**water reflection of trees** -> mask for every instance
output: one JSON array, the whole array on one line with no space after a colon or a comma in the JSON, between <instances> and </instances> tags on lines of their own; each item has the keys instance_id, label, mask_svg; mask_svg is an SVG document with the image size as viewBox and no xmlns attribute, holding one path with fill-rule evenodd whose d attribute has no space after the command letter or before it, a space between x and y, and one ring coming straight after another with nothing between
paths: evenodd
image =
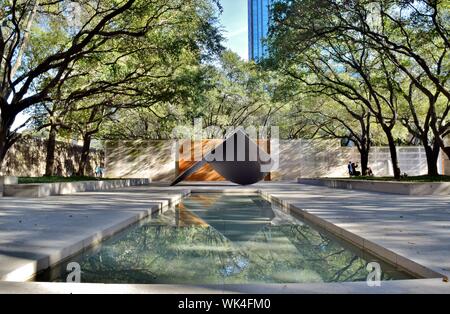
<instances>
[{"instance_id":1,"label":"water reflection of trees","mask_svg":"<svg viewBox=\"0 0 450 314\"><path fill-rule=\"evenodd\" d=\"M83 258L81 262L82 278L83 282L138 283L189 283L193 284L278 282L282 283L295 282L336 282L365 280L367 275L366 262L334 241L306 225L294 225L266 226L249 241L241 242L231 242L212 227L190 226L179 228L172 225L151 223L134 228L120 238L106 244L95 254ZM384 279L391 279L389 273Z\"/></svg>"},{"instance_id":2,"label":"water reflection of trees","mask_svg":"<svg viewBox=\"0 0 450 314\"><path fill-rule=\"evenodd\" d=\"M217 265L221 263L218 250L228 251L226 240L210 228L202 228L194 226L181 228L163 225L145 225L128 232L126 236L118 240L105 245L95 255L85 257L81 263L83 281L92 282L124 282L147 283L182 283L197 282L200 277L202 282L219 283L221 277Z\"/></svg>"}]
</instances>

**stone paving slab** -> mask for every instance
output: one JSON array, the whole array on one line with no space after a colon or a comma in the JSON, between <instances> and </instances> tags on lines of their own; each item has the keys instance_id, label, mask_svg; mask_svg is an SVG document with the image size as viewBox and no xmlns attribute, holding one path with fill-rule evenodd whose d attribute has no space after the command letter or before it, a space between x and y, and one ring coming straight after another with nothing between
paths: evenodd
<instances>
[{"instance_id":1,"label":"stone paving slab","mask_svg":"<svg viewBox=\"0 0 450 314\"><path fill-rule=\"evenodd\" d=\"M138 187L106 192L88 192L67 196L47 197L38 201L34 199L14 198L0 199L0 280L17 281L27 280L40 270L44 269L56 263L88 246L95 244L134 223L179 201L184 196L190 192L185 189L175 189L171 191L161 188Z\"/></svg>"},{"instance_id":2,"label":"stone paving slab","mask_svg":"<svg viewBox=\"0 0 450 314\"><path fill-rule=\"evenodd\" d=\"M298 284L276 284L222 285L202 285L198 286L178 285L161 285L157 284L153 285L107 284L93 284L53 283L31 282L24 283L20 282L0 282L0 293L5 294L25 293L34 294L177 294L181 295L186 294L240 294L244 293L249 294L450 294L450 284L444 282L438 279L423 279L421 280L412 280L392 281L382 282L381 287L369 287L365 282Z\"/></svg>"}]
</instances>

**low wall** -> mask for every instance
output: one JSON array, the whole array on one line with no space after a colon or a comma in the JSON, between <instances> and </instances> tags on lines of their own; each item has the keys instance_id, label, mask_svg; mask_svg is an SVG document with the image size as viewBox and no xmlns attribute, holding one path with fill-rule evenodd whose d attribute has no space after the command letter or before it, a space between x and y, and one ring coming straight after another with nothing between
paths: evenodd
<instances>
[{"instance_id":1,"label":"low wall","mask_svg":"<svg viewBox=\"0 0 450 314\"><path fill-rule=\"evenodd\" d=\"M319 140L282 140L280 143L280 164L279 169L275 170L272 176L272 181L295 180L299 178L338 177L348 177L348 172L347 165L349 161L360 163L360 155L356 147L341 147L340 142L331 140L317 141ZM423 147L397 147L399 162L399 166L402 172L412 176L423 175L427 173L427 168L426 155ZM389 148L385 147L372 147L369 157L369 165L376 176L392 176L393 172L390 156ZM438 162L438 168L442 171L442 163Z\"/></svg>"},{"instance_id":2,"label":"low wall","mask_svg":"<svg viewBox=\"0 0 450 314\"><path fill-rule=\"evenodd\" d=\"M326 175L335 176L341 176L343 171L341 165L346 165L345 160L351 159L352 150L343 149L340 145L339 141L326 140L322 141L312 140L281 140L279 143L279 167L272 172L271 179L275 181L295 180L299 177L318 177Z\"/></svg>"},{"instance_id":3,"label":"low wall","mask_svg":"<svg viewBox=\"0 0 450 314\"><path fill-rule=\"evenodd\" d=\"M148 178L153 181L165 181L170 182L174 180L176 176L176 149L177 145L175 140L152 140L148 141L109 141L105 143L105 175L109 178Z\"/></svg>"},{"instance_id":4,"label":"low wall","mask_svg":"<svg viewBox=\"0 0 450 314\"><path fill-rule=\"evenodd\" d=\"M46 156L46 149L47 141L42 139L32 138L34 139L23 139L14 144L8 152L0 169L0 176L35 177L43 176L45 174ZM55 171L55 175L62 176L71 176L77 171L82 147L61 142L57 142L55 149L55 162L54 167ZM94 176L95 167L104 164L104 156L103 152L99 150L91 149L88 164L86 170L86 175L90 176Z\"/></svg>"},{"instance_id":5,"label":"low wall","mask_svg":"<svg viewBox=\"0 0 450 314\"><path fill-rule=\"evenodd\" d=\"M361 157L356 147L342 147L339 140L279 140L279 168L270 173L272 181L294 181L298 178L339 177L348 177L347 163L351 161L359 163ZM183 166L183 159L178 150L180 146L176 140L151 140L147 141L115 141L107 142L105 150L106 176L110 178L129 178L138 177L149 178L153 181L173 181ZM423 147L398 147L399 166L402 172L406 172L410 176L423 175L427 173L426 156ZM369 165L376 176L392 176L392 164L390 160L390 153L388 147L373 147L369 157ZM442 171L443 163L439 160L438 166ZM272 141L271 148L275 147Z\"/></svg>"},{"instance_id":6,"label":"low wall","mask_svg":"<svg viewBox=\"0 0 450 314\"><path fill-rule=\"evenodd\" d=\"M5 185L9 185L18 184L18 179L17 177L7 176L0 176L0 196L3 196L3 192L4 188Z\"/></svg>"},{"instance_id":7,"label":"low wall","mask_svg":"<svg viewBox=\"0 0 450 314\"><path fill-rule=\"evenodd\" d=\"M135 186L146 185L150 183L150 179L127 179L125 180L116 180L94 181L67 182L57 183L35 184L18 184L4 185L3 192L3 197L26 197L37 198L50 196L71 194L79 192L90 192L107 190Z\"/></svg>"},{"instance_id":8,"label":"low wall","mask_svg":"<svg viewBox=\"0 0 450 314\"><path fill-rule=\"evenodd\" d=\"M450 161L448 156L446 155L448 154L443 153L442 156L442 163L443 173L448 174L450 175ZM447 137L445 143L446 146L450 146L450 137Z\"/></svg>"},{"instance_id":9,"label":"low wall","mask_svg":"<svg viewBox=\"0 0 450 314\"><path fill-rule=\"evenodd\" d=\"M412 182L396 182L374 181L355 180L335 179L302 179L297 180L298 183L303 184L319 186L324 186L332 188L354 190L358 190L374 192L379 192L393 194L421 196L432 195L450 195L450 182L432 182L428 183Z\"/></svg>"}]
</instances>

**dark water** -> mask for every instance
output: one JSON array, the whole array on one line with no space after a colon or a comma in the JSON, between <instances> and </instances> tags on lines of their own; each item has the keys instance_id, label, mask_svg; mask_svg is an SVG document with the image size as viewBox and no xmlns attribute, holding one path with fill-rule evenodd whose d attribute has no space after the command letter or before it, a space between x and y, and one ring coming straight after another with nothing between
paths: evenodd
<instances>
[{"instance_id":1,"label":"dark water","mask_svg":"<svg viewBox=\"0 0 450 314\"><path fill-rule=\"evenodd\" d=\"M158 217L146 220L122 232L95 248L89 250L39 275L37 281L65 281L68 273L66 269L68 262L78 262L81 267L81 281L95 283L134 283L197 284L248 283L297 283L365 281L369 273L366 268L368 262L378 262L381 266L383 280L407 279L411 277L341 241L332 236L288 215L256 195L240 195L208 194L193 194L175 208Z\"/></svg>"}]
</instances>

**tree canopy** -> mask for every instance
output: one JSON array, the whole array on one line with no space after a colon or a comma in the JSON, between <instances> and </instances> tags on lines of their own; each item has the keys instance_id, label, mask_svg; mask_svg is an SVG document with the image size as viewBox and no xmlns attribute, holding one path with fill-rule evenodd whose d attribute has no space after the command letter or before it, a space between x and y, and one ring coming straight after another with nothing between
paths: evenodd
<instances>
[{"instance_id":1,"label":"tree canopy","mask_svg":"<svg viewBox=\"0 0 450 314\"><path fill-rule=\"evenodd\" d=\"M212 0L144 0L90 1L0 0L0 49L2 56L0 63L0 162L13 143L25 133L10 129L17 115L24 112L30 117L31 132L48 135L46 175L52 175L55 140L63 137L81 139L84 144L77 173L83 175L92 140L127 139L170 139L175 126L193 123L195 119L202 118L204 127L213 126L225 132L227 127L278 125L283 139L338 139L345 145L353 142L360 154L363 175L367 172L369 153L374 145L389 146L395 178L401 175L397 153L398 144L422 145L426 153L429 175L438 175L437 161L441 150L450 157L450 148L445 140L450 134L449 44L450 24L449 2L442 0L385 0L379 1L299 0L275 1L271 11L272 21L268 38L269 56L257 62L243 60L236 54L224 49L222 29L217 20L221 10L220 1Z\"/></svg>"}]
</instances>

